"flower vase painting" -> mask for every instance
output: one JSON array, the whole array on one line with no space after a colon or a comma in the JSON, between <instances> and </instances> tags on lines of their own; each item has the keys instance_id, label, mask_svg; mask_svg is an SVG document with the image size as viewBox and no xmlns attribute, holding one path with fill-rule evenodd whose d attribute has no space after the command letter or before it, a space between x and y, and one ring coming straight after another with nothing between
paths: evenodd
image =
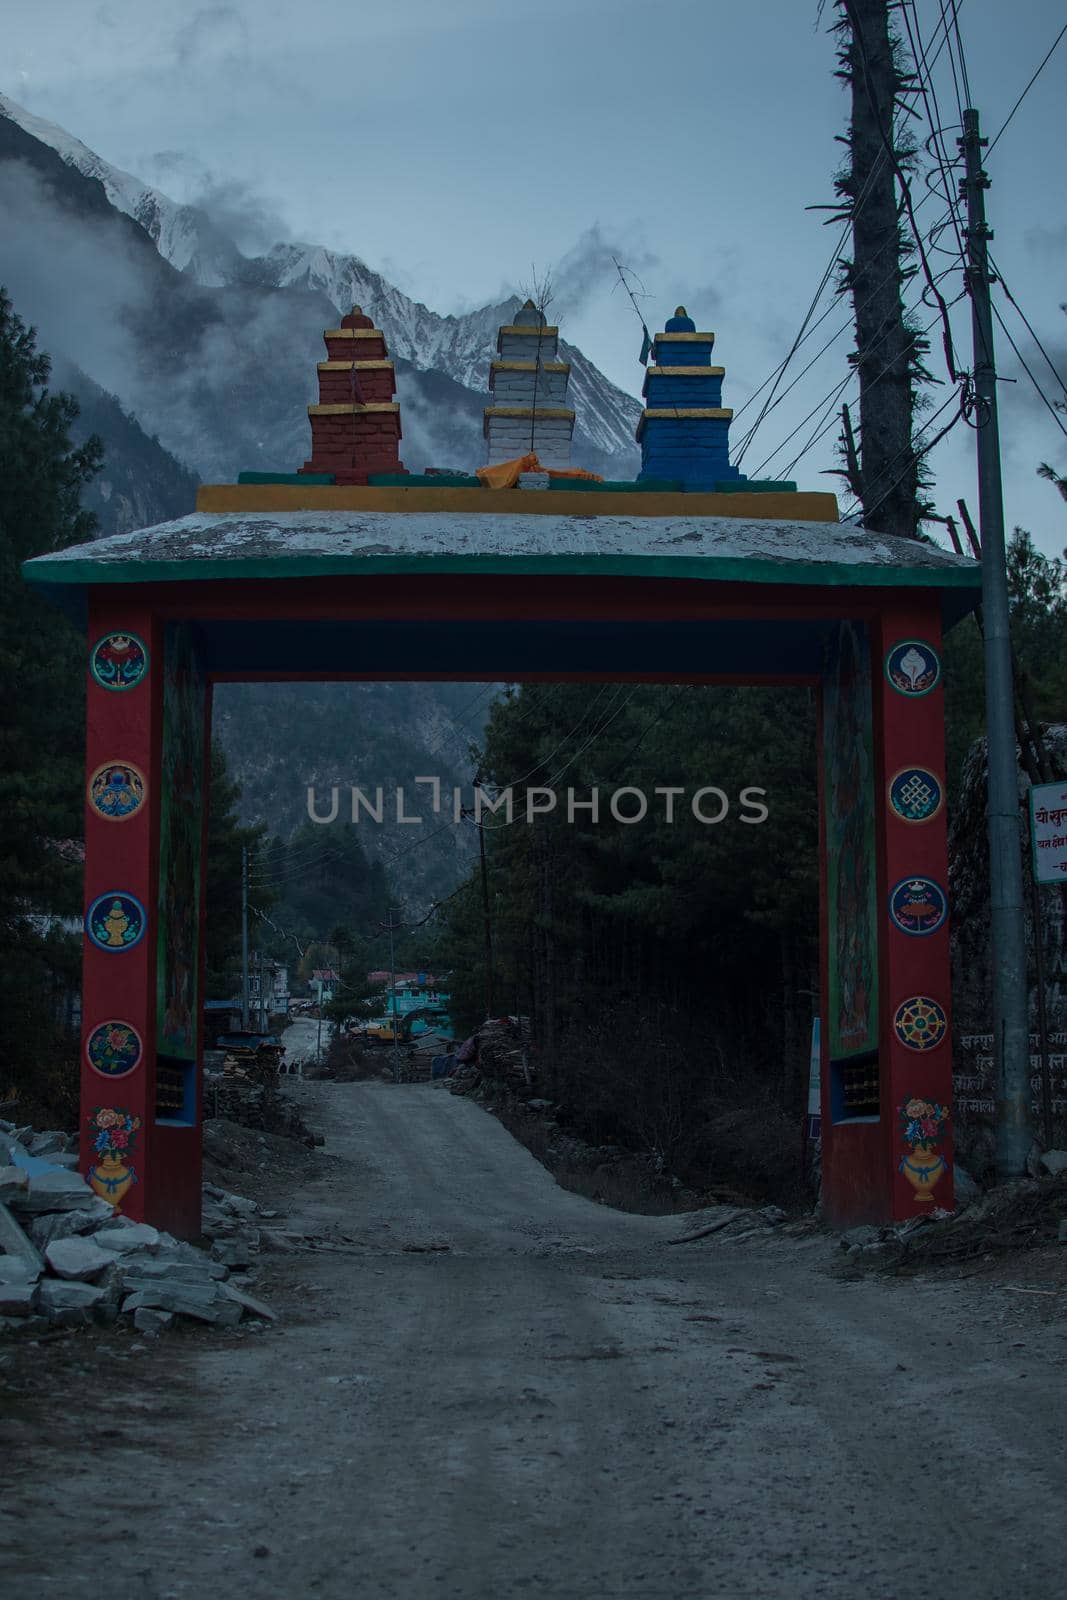
<instances>
[{"instance_id":1,"label":"flower vase painting","mask_svg":"<svg viewBox=\"0 0 1067 1600\"><path fill-rule=\"evenodd\" d=\"M137 1181L136 1171L130 1159L142 1121L119 1108L96 1107L89 1118L95 1160L86 1174L91 1186L98 1195L113 1205L117 1214L127 1192Z\"/></svg>"},{"instance_id":2,"label":"flower vase painting","mask_svg":"<svg viewBox=\"0 0 1067 1600\"><path fill-rule=\"evenodd\" d=\"M948 1170L948 1163L938 1150L939 1141L943 1138L950 1115L949 1107L919 1097L912 1097L898 1108L903 1141L908 1148L900 1161L898 1169L915 1190L915 1200L920 1203L932 1203L934 1186Z\"/></svg>"}]
</instances>

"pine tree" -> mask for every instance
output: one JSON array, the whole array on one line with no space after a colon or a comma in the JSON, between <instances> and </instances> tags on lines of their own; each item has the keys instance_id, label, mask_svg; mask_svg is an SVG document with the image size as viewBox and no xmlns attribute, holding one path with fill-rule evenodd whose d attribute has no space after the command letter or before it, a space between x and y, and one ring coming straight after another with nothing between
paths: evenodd
<instances>
[{"instance_id":1,"label":"pine tree","mask_svg":"<svg viewBox=\"0 0 1067 1600\"><path fill-rule=\"evenodd\" d=\"M50 361L0 288L0 814L5 819L0 851L0 1060L7 1075L24 1085L65 1055L74 1068L77 1051L65 1040L63 1027L77 983L81 941L75 929L81 910L81 874L77 863L82 827L85 643L78 631L25 584L20 571L22 561L92 538L96 520L80 506L80 492L102 465L102 445L95 435L75 449L68 432L79 411L73 396L49 392Z\"/></svg>"},{"instance_id":2,"label":"pine tree","mask_svg":"<svg viewBox=\"0 0 1067 1600\"><path fill-rule=\"evenodd\" d=\"M903 291L918 269L909 260L915 249L903 224L905 191L915 149L897 130L897 112L911 79L903 64L901 47L890 26L888 0L838 0L839 77L848 84L851 96L849 134L843 139L849 159L833 185L843 204L838 220L848 219L852 224L853 259L843 264L841 291L852 294L857 349L851 357L860 381L860 443L856 451L846 407L843 446L845 480L862 505L864 526L879 532L916 538L923 509L920 493L926 479L913 447L914 417L920 403L919 385L929 377L922 360L928 345L904 310Z\"/></svg>"},{"instance_id":3,"label":"pine tree","mask_svg":"<svg viewBox=\"0 0 1067 1600\"><path fill-rule=\"evenodd\" d=\"M253 853L266 836L266 825L241 826L236 809L241 796L241 786L232 780L221 743L212 740L206 886L206 995L211 998L229 998L238 992L242 928L241 898L242 852L246 847ZM256 886L254 916L270 911L276 893L265 883Z\"/></svg>"}]
</instances>

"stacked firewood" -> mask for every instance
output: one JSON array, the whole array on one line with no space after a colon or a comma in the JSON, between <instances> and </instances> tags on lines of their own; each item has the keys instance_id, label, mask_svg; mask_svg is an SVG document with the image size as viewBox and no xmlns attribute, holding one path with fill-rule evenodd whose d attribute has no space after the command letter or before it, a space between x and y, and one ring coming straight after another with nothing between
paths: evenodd
<instances>
[{"instance_id":1,"label":"stacked firewood","mask_svg":"<svg viewBox=\"0 0 1067 1600\"><path fill-rule=\"evenodd\" d=\"M487 1020L477 1031L478 1051L476 1064L459 1066L450 1084L455 1093L470 1094L484 1078L520 1091L529 1088L534 1078L529 1058L529 1019L505 1016Z\"/></svg>"}]
</instances>

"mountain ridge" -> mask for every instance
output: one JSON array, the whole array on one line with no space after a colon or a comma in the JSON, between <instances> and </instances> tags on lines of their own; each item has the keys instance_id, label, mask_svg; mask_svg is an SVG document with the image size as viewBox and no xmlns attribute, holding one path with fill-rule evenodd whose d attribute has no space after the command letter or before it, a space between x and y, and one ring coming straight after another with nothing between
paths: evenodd
<instances>
[{"instance_id":1,"label":"mountain ridge","mask_svg":"<svg viewBox=\"0 0 1067 1600\"><path fill-rule=\"evenodd\" d=\"M489 362L495 357L497 330L522 304L517 295L462 315L440 314L401 291L356 255L301 241L278 242L261 255L245 255L204 208L175 202L158 189L112 165L60 126L34 115L0 93L0 114L52 149L67 166L99 183L113 208L134 220L149 238L163 260L204 289L296 293L327 301L338 317L358 303L384 332L391 355L409 364L409 388L419 389L411 374L439 372L488 404ZM639 462L634 436L641 403L610 382L578 347L560 340L560 357L571 362L571 394L576 413L574 456L577 463L620 477L633 475ZM462 428L463 464L470 471L484 459L478 414L478 432ZM454 450L460 441L453 426L445 440ZM315 354L308 348L308 377L313 377ZM264 462L250 459L243 466L262 467ZM422 448L438 443L431 434ZM287 471L288 464L279 460L274 467ZM407 395L399 392L403 415ZM415 461L415 470L432 463Z\"/></svg>"}]
</instances>

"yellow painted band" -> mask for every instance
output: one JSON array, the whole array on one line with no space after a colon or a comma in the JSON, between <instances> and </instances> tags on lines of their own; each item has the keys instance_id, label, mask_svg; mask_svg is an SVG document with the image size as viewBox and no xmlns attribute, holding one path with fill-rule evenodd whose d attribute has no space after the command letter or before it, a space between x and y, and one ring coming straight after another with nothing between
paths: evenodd
<instances>
[{"instance_id":1,"label":"yellow painted band","mask_svg":"<svg viewBox=\"0 0 1067 1600\"><path fill-rule=\"evenodd\" d=\"M328 360L317 363L317 370L325 371L378 370L393 370L395 364L390 360L370 360L338 361Z\"/></svg>"},{"instance_id":2,"label":"yellow painted band","mask_svg":"<svg viewBox=\"0 0 1067 1600\"><path fill-rule=\"evenodd\" d=\"M353 403L308 405L308 416L321 416L371 413L397 413L401 409L398 402L379 402L359 404Z\"/></svg>"},{"instance_id":3,"label":"yellow painted band","mask_svg":"<svg viewBox=\"0 0 1067 1600\"><path fill-rule=\"evenodd\" d=\"M692 408L656 407L654 408L645 408L641 419L652 418L707 419L706 418L729 419L733 418L733 408Z\"/></svg>"},{"instance_id":4,"label":"yellow painted band","mask_svg":"<svg viewBox=\"0 0 1067 1600\"><path fill-rule=\"evenodd\" d=\"M669 377L673 376L692 377L712 376L721 377L725 375L726 370L724 366L651 366L647 369L646 380L658 376Z\"/></svg>"},{"instance_id":5,"label":"yellow painted band","mask_svg":"<svg viewBox=\"0 0 1067 1600\"><path fill-rule=\"evenodd\" d=\"M507 361L497 360L491 362L491 371L537 371L538 363L531 361ZM556 373L568 373L571 369L571 364L567 362L546 362L541 364L541 370Z\"/></svg>"},{"instance_id":6,"label":"yellow painted band","mask_svg":"<svg viewBox=\"0 0 1067 1600\"><path fill-rule=\"evenodd\" d=\"M503 490L499 491L460 487L424 488L299 485L218 485L202 485L197 492L197 512L222 514L249 513L281 514L304 511L335 512L437 512L572 516L681 517L691 518L712 517L765 521L838 522L837 496L827 492L790 492L709 494L670 492L588 492Z\"/></svg>"},{"instance_id":7,"label":"yellow painted band","mask_svg":"<svg viewBox=\"0 0 1067 1600\"><path fill-rule=\"evenodd\" d=\"M528 418L532 417L566 419L575 420L575 411L569 408L517 407L486 407L483 414L487 419L495 417L515 417Z\"/></svg>"}]
</instances>

